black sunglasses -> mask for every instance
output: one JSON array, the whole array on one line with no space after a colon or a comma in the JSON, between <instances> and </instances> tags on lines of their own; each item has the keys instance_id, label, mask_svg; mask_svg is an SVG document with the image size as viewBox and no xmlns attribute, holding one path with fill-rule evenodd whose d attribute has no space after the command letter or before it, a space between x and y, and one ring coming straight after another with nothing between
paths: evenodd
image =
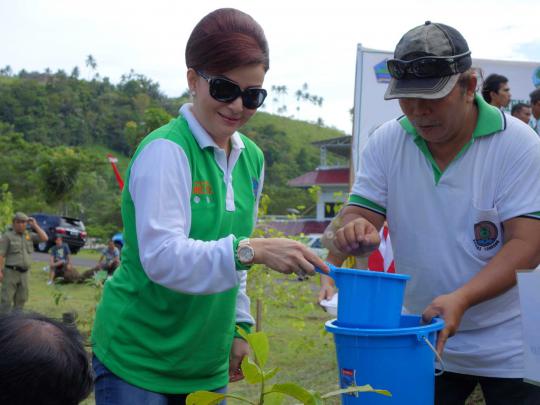
<instances>
[{"instance_id":1,"label":"black sunglasses","mask_svg":"<svg viewBox=\"0 0 540 405\"><path fill-rule=\"evenodd\" d=\"M267 95L266 89L250 87L242 91L238 84L230 80L223 77L211 77L206 75L197 69L196 73L208 82L210 95L216 100L225 103L229 103L241 96L243 105L246 109L257 109L262 105Z\"/></svg>"},{"instance_id":2,"label":"black sunglasses","mask_svg":"<svg viewBox=\"0 0 540 405\"><path fill-rule=\"evenodd\" d=\"M469 50L468 52L453 56L427 56L411 60L389 59L387 65L390 74L394 79L413 78L429 78L447 76L463 72L468 69L471 65L470 57L462 63L460 62L471 54Z\"/></svg>"}]
</instances>

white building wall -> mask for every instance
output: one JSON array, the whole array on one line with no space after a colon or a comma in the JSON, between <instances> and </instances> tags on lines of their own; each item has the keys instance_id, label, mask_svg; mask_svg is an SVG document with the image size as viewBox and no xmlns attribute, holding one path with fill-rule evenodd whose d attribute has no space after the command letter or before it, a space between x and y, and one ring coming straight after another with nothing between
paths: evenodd
<instances>
[{"instance_id":1,"label":"white building wall","mask_svg":"<svg viewBox=\"0 0 540 405\"><path fill-rule=\"evenodd\" d=\"M321 186L321 189L319 193L317 204L317 208L316 219L320 221L330 218L325 216L325 203L345 203L347 199L348 195L348 186Z\"/></svg>"}]
</instances>

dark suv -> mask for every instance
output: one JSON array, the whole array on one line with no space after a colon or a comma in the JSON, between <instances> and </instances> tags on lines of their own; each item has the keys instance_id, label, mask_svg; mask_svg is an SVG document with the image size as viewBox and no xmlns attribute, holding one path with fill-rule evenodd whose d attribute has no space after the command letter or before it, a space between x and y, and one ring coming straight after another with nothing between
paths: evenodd
<instances>
[{"instance_id":1,"label":"dark suv","mask_svg":"<svg viewBox=\"0 0 540 405\"><path fill-rule=\"evenodd\" d=\"M40 213L30 215L36 220L39 225L48 235L48 241L35 244L34 249L41 252L47 252L52 245L53 247L56 236L61 236L66 244L68 244L72 253L75 254L84 246L87 238L87 232L85 231L85 227L82 221L78 219L62 216L52 215Z\"/></svg>"}]
</instances>

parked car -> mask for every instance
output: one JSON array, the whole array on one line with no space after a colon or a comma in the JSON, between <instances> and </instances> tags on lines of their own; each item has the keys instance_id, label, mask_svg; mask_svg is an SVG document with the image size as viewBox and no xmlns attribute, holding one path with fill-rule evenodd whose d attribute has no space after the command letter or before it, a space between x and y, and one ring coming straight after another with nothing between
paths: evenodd
<instances>
[{"instance_id":1,"label":"parked car","mask_svg":"<svg viewBox=\"0 0 540 405\"><path fill-rule=\"evenodd\" d=\"M307 246L313 250L318 256L324 259L328 254L328 250L322 246L322 244L321 240L322 234L308 234L304 236L301 241Z\"/></svg>"},{"instance_id":2,"label":"parked car","mask_svg":"<svg viewBox=\"0 0 540 405\"><path fill-rule=\"evenodd\" d=\"M48 240L34 245L35 250L41 252L46 252L54 245L54 241L57 236L61 236L66 244L70 247L71 253L75 254L85 245L87 238L87 234L83 222L79 219L63 216L53 215L41 213L31 214L36 220L39 225L48 235Z\"/></svg>"}]
</instances>

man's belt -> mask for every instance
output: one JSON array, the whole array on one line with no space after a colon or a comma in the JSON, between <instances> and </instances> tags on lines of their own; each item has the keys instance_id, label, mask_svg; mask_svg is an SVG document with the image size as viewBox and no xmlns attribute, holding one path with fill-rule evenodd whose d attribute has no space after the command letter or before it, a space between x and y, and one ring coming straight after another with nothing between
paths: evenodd
<instances>
[{"instance_id":1,"label":"man's belt","mask_svg":"<svg viewBox=\"0 0 540 405\"><path fill-rule=\"evenodd\" d=\"M15 266L5 265L4 267L8 269L14 270L20 272L20 273L24 273L28 271L28 268L18 267L20 266Z\"/></svg>"}]
</instances>

